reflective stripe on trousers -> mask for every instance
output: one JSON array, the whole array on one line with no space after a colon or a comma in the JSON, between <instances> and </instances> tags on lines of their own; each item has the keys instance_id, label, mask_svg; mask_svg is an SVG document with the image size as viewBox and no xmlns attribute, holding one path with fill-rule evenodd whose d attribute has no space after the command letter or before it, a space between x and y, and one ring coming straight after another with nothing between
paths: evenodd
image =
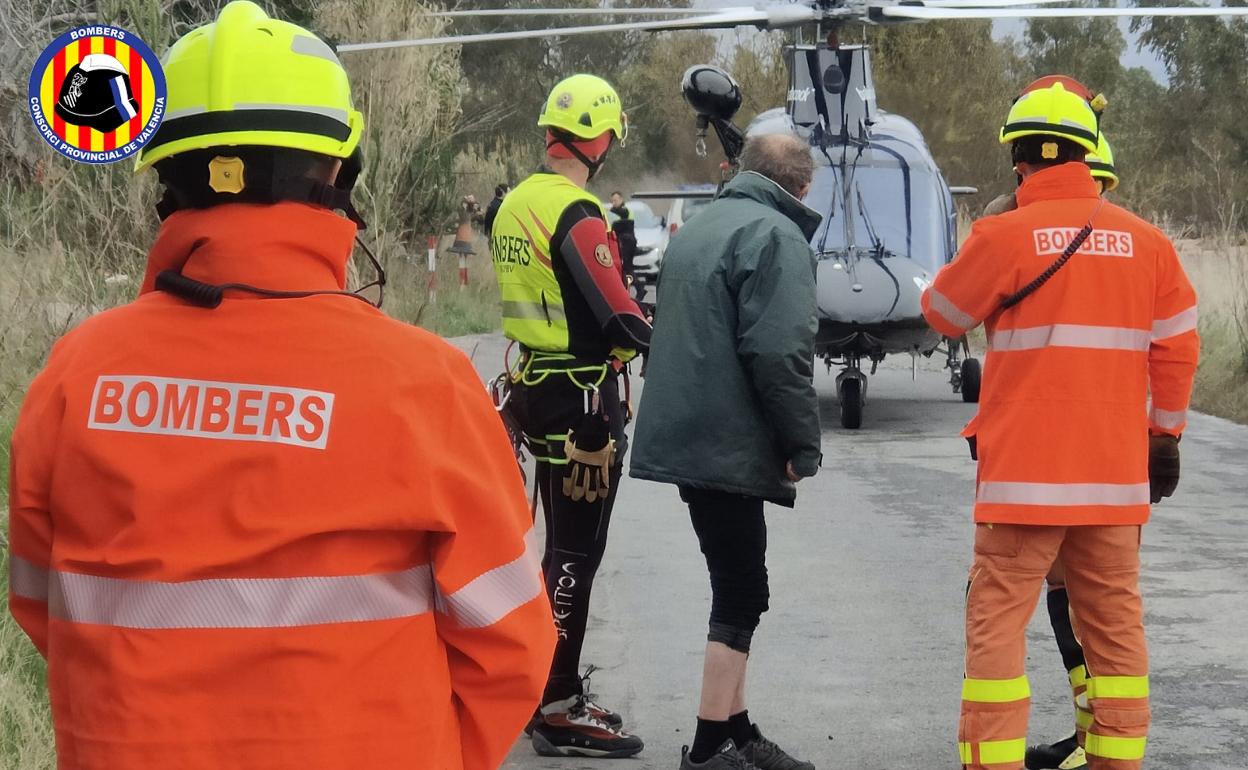
<instances>
[{"instance_id":1,"label":"reflective stripe on trousers","mask_svg":"<svg viewBox=\"0 0 1248 770\"><path fill-rule=\"evenodd\" d=\"M1011 767L1021 766L1026 752L1026 722L1030 699L1030 688L1026 675L1007 679L994 679L964 678L962 692L963 725L960 731L959 754L963 765L1005 765Z\"/></svg>"},{"instance_id":2,"label":"reflective stripe on trousers","mask_svg":"<svg viewBox=\"0 0 1248 770\"><path fill-rule=\"evenodd\" d=\"M1093 720L1087 693L1088 678L1086 665L1080 665L1068 672L1068 678L1070 683L1075 711L1076 733L1082 736L1092 724Z\"/></svg>"},{"instance_id":3,"label":"reflective stripe on trousers","mask_svg":"<svg viewBox=\"0 0 1248 770\"><path fill-rule=\"evenodd\" d=\"M1115 766L1136 767L1144 757L1147 741L1144 735L1132 734L1146 727L1150 689L1148 676L1102 676L1092 675L1088 677L1086 694L1092 711L1092 723L1087 728L1085 747L1090 763L1101 767L1109 763ZM1122 717L1129 714L1141 715L1134 724Z\"/></svg>"},{"instance_id":4,"label":"reflective stripe on trousers","mask_svg":"<svg viewBox=\"0 0 1248 770\"><path fill-rule=\"evenodd\" d=\"M275 628L322 624L386 620L421 615L436 608L465 627L487 627L537 596L542 589L538 559L530 530L524 552L515 560L486 572L448 596L438 595L430 565L418 565L399 572L356 575L277 578L228 578L170 582L123 579L45 569L14 555L10 561L10 586L16 596L47 603L49 616L69 622L141 629L234 628Z\"/></svg>"}]
</instances>

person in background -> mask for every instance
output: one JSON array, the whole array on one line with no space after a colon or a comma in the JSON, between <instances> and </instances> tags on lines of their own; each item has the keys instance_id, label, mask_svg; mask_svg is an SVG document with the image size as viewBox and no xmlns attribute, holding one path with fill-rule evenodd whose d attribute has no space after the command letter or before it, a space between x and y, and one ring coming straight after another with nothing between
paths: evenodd
<instances>
[{"instance_id":1,"label":"person in background","mask_svg":"<svg viewBox=\"0 0 1248 770\"><path fill-rule=\"evenodd\" d=\"M795 759L763 735L748 715L745 683L752 636L768 606L765 502L793 508L798 479L815 475L822 459L818 400L813 382L813 354L816 329L815 258L809 242L822 217L802 203L814 173L810 145L794 137L776 134L749 139L741 156L741 171L705 209L674 236L667 251L658 288L658 314L637 421L631 476L676 485L686 505L709 572L712 595L700 701L692 747L684 747L681 770L813 770L812 764Z\"/></svg>"},{"instance_id":2,"label":"person in background","mask_svg":"<svg viewBox=\"0 0 1248 770\"><path fill-rule=\"evenodd\" d=\"M493 227L493 224L503 200L510 189L510 185L504 182L497 185L494 191L494 196L487 206L482 223L484 233L488 240Z\"/></svg>"},{"instance_id":3,"label":"person in background","mask_svg":"<svg viewBox=\"0 0 1248 770\"><path fill-rule=\"evenodd\" d=\"M635 222L630 211L626 205L625 196L619 191L613 191L610 196L611 207L609 210L616 218L612 225L612 231L615 235L618 243L622 273L627 286L633 291L637 292L638 299L643 288L635 285L635 276L634 259L636 254L637 242L635 234Z\"/></svg>"},{"instance_id":4,"label":"person in background","mask_svg":"<svg viewBox=\"0 0 1248 770\"><path fill-rule=\"evenodd\" d=\"M454 240L448 251L457 255L462 259L475 255L474 238L474 224L480 224L483 220L483 212L474 195L468 194L461 199L458 208L457 226Z\"/></svg>"}]
</instances>

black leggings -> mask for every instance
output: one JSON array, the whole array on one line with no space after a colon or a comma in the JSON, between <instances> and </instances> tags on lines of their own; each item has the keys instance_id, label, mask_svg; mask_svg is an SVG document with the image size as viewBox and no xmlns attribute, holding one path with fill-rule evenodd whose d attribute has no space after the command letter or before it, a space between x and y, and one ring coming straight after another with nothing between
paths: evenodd
<instances>
[{"instance_id":1,"label":"black leggings","mask_svg":"<svg viewBox=\"0 0 1248 770\"><path fill-rule=\"evenodd\" d=\"M689 507L691 520L710 573L712 596L708 641L719 642L739 652L748 653L752 636L768 606L769 595L768 576L765 562L766 530L762 499L724 492L681 487L680 494Z\"/></svg>"},{"instance_id":2,"label":"black leggings","mask_svg":"<svg viewBox=\"0 0 1248 770\"><path fill-rule=\"evenodd\" d=\"M1081 665L1086 665L1082 648L1075 634L1072 624L1067 591L1064 587L1049 590L1047 596L1047 607L1051 624L1066 671L1069 672Z\"/></svg>"},{"instance_id":3,"label":"black leggings","mask_svg":"<svg viewBox=\"0 0 1248 770\"><path fill-rule=\"evenodd\" d=\"M530 447L537 458L552 458L557 462L537 461L536 482L543 509L546 536L542 567L557 629L557 642L547 686L542 701L543 705L577 695L581 690L579 666L589 611L589 603L594 577L604 555L612 509L622 474L622 461L627 447L616 375L609 375L599 386L600 397L607 411L618 451L610 474L610 494L593 502L574 501L563 493L562 486L567 466L559 463L565 456L561 437L573 429L585 413L585 393L563 373L551 373L537 386L514 385L508 408L526 434L531 438Z\"/></svg>"}]
</instances>

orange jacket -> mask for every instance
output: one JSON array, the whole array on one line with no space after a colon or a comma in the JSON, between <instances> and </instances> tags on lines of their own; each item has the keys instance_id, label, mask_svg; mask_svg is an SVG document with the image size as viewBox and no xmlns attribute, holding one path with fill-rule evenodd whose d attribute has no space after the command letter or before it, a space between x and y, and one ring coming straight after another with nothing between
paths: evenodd
<instances>
[{"instance_id":1,"label":"orange jacket","mask_svg":"<svg viewBox=\"0 0 1248 770\"><path fill-rule=\"evenodd\" d=\"M975 521L1056 525L1144 523L1150 514L1147 460L1149 430L1179 435L1183 429L1199 352L1195 293L1170 242L1160 230L1112 203L1101 201L1086 165L1074 162L1037 172L1019 186L1017 210L978 220L956 259L940 271L921 303L929 323L942 334L957 338L983 321L989 340L978 414L963 434L978 436L979 469ZM999 309L1003 300L1044 272L1091 216L1095 230L1068 263L1048 283L1008 311Z\"/></svg>"},{"instance_id":2,"label":"orange jacket","mask_svg":"<svg viewBox=\"0 0 1248 770\"><path fill-rule=\"evenodd\" d=\"M523 486L504 431L469 360L435 336L393 320L363 302L342 295L270 300L231 290L218 309L204 309L152 289L154 274L172 266L205 283L238 282L284 290L340 289L355 229L346 219L303 204L235 205L174 214L162 226L138 300L87 320L57 343L44 370L31 385L13 439L11 482L11 611L47 658L58 753L62 770L342 770L360 768L496 768L541 696L555 640L552 616L540 579Z\"/></svg>"}]
</instances>

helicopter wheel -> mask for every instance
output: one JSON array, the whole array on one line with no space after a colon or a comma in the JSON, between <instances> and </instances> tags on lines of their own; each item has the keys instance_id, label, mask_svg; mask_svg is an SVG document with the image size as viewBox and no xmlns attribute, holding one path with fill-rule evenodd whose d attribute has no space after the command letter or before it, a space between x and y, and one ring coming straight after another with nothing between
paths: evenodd
<instances>
[{"instance_id":1,"label":"helicopter wheel","mask_svg":"<svg viewBox=\"0 0 1248 770\"><path fill-rule=\"evenodd\" d=\"M856 429L861 428L864 404L863 380L853 377L847 377L842 382L839 391L841 422L842 426L847 429Z\"/></svg>"},{"instance_id":2,"label":"helicopter wheel","mask_svg":"<svg viewBox=\"0 0 1248 770\"><path fill-rule=\"evenodd\" d=\"M962 400L967 403L979 403L982 368L978 359L968 357L961 362L960 376Z\"/></svg>"}]
</instances>

